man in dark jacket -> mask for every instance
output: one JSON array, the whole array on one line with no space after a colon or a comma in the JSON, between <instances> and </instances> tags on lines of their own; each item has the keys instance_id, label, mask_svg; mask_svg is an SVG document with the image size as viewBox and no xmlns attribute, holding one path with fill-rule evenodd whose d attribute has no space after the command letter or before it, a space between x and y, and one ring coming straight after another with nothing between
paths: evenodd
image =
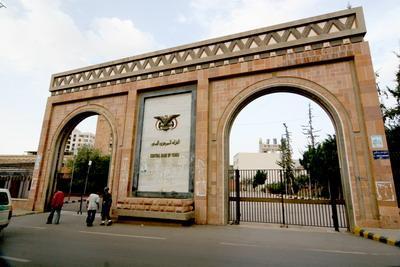
<instances>
[{"instance_id":1,"label":"man in dark jacket","mask_svg":"<svg viewBox=\"0 0 400 267\"><path fill-rule=\"evenodd\" d=\"M112 223L110 216L110 212L112 201L112 197L110 193L109 194L109 189L110 188L106 187L104 189L102 205L102 210L101 214L102 216L102 220L101 225L111 225Z\"/></svg>"},{"instance_id":2,"label":"man in dark jacket","mask_svg":"<svg viewBox=\"0 0 400 267\"><path fill-rule=\"evenodd\" d=\"M56 215L54 220L55 224L59 224L59 222L61 214L61 210L64 203L64 193L60 190L58 190L54 195L51 202L51 211L49 215L47 220L47 224L52 224L54 213L55 211L56 213Z\"/></svg>"}]
</instances>

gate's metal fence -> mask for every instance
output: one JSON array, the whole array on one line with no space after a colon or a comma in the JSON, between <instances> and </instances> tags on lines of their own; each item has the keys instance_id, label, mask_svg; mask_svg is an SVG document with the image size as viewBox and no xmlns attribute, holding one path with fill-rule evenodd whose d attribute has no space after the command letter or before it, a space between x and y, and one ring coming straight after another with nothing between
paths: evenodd
<instances>
[{"instance_id":1,"label":"gate's metal fence","mask_svg":"<svg viewBox=\"0 0 400 267\"><path fill-rule=\"evenodd\" d=\"M393 175L393 176L395 187L397 198L398 206L400 209L400 151L390 151L390 158Z\"/></svg>"},{"instance_id":2,"label":"gate's metal fence","mask_svg":"<svg viewBox=\"0 0 400 267\"><path fill-rule=\"evenodd\" d=\"M274 223L286 225L299 225L325 227L333 227L337 230L340 228L348 228L347 224L345 204L342 193L340 181L336 182L327 179L325 183L317 182L312 180L310 175L304 170L294 170L290 173L286 173L281 170L273 169L266 170L235 170L230 172L229 179L229 218L232 223L239 223L240 221Z\"/></svg>"}]
</instances>

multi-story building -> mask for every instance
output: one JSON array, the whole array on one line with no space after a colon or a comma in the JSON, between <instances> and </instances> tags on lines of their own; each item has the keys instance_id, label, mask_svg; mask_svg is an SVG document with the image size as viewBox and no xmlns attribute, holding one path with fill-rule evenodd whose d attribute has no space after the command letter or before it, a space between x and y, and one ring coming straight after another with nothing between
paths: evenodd
<instances>
[{"instance_id":1,"label":"multi-story building","mask_svg":"<svg viewBox=\"0 0 400 267\"><path fill-rule=\"evenodd\" d=\"M95 143L95 134L88 132L82 132L77 129L74 129L68 139L66 145L65 152L69 152L73 154L77 153L79 148L86 145L87 146L93 147Z\"/></svg>"},{"instance_id":2,"label":"multi-story building","mask_svg":"<svg viewBox=\"0 0 400 267\"><path fill-rule=\"evenodd\" d=\"M272 141L272 143L270 143L270 139L266 139L266 141L264 144L261 137L259 140L259 153L280 153L280 146L277 141L277 138L273 138Z\"/></svg>"}]
</instances>

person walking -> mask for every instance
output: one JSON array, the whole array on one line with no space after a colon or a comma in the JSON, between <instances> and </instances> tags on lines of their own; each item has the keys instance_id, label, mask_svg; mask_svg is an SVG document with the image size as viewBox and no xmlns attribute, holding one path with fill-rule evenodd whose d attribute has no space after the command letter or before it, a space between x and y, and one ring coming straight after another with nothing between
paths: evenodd
<instances>
[{"instance_id":1,"label":"person walking","mask_svg":"<svg viewBox=\"0 0 400 267\"><path fill-rule=\"evenodd\" d=\"M51 203L51 211L47 219L47 224L52 224L53 220L54 213L56 212L56 217L55 215L54 222L55 224L59 224L61 214L61 210L63 206L64 202L64 195L63 191L59 190L53 195L53 197Z\"/></svg>"},{"instance_id":2,"label":"person walking","mask_svg":"<svg viewBox=\"0 0 400 267\"><path fill-rule=\"evenodd\" d=\"M101 225L111 225L112 223L112 221L110 217L110 212L112 201L112 197L110 193L109 192L109 188L105 186L103 194L102 209L101 216L102 214L102 220Z\"/></svg>"},{"instance_id":3,"label":"person walking","mask_svg":"<svg viewBox=\"0 0 400 267\"><path fill-rule=\"evenodd\" d=\"M86 201L87 203L87 217L86 222L88 227L93 226L93 223L95 218L96 212L99 207L100 199L99 195L95 193L91 193L87 199Z\"/></svg>"}]
</instances>

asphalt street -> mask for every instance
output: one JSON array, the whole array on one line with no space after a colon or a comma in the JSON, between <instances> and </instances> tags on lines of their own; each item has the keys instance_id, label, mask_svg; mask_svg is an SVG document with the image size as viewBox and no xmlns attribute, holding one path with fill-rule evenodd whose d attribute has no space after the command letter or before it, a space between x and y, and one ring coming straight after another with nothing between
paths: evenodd
<instances>
[{"instance_id":1,"label":"asphalt street","mask_svg":"<svg viewBox=\"0 0 400 267\"><path fill-rule=\"evenodd\" d=\"M45 225L47 214L39 214L16 217L12 218L11 224L0 235L0 265L7 266L182 266L325 266L400 266L400 248L361 238L345 232L337 233L328 229L291 227L285 230L276 226L257 224L249 224L237 226L199 226L161 225L133 223L116 223L111 226L99 226L100 219L96 217L96 224L92 227L85 226L85 215L78 215L74 212L64 211L59 225Z\"/></svg>"}]
</instances>

